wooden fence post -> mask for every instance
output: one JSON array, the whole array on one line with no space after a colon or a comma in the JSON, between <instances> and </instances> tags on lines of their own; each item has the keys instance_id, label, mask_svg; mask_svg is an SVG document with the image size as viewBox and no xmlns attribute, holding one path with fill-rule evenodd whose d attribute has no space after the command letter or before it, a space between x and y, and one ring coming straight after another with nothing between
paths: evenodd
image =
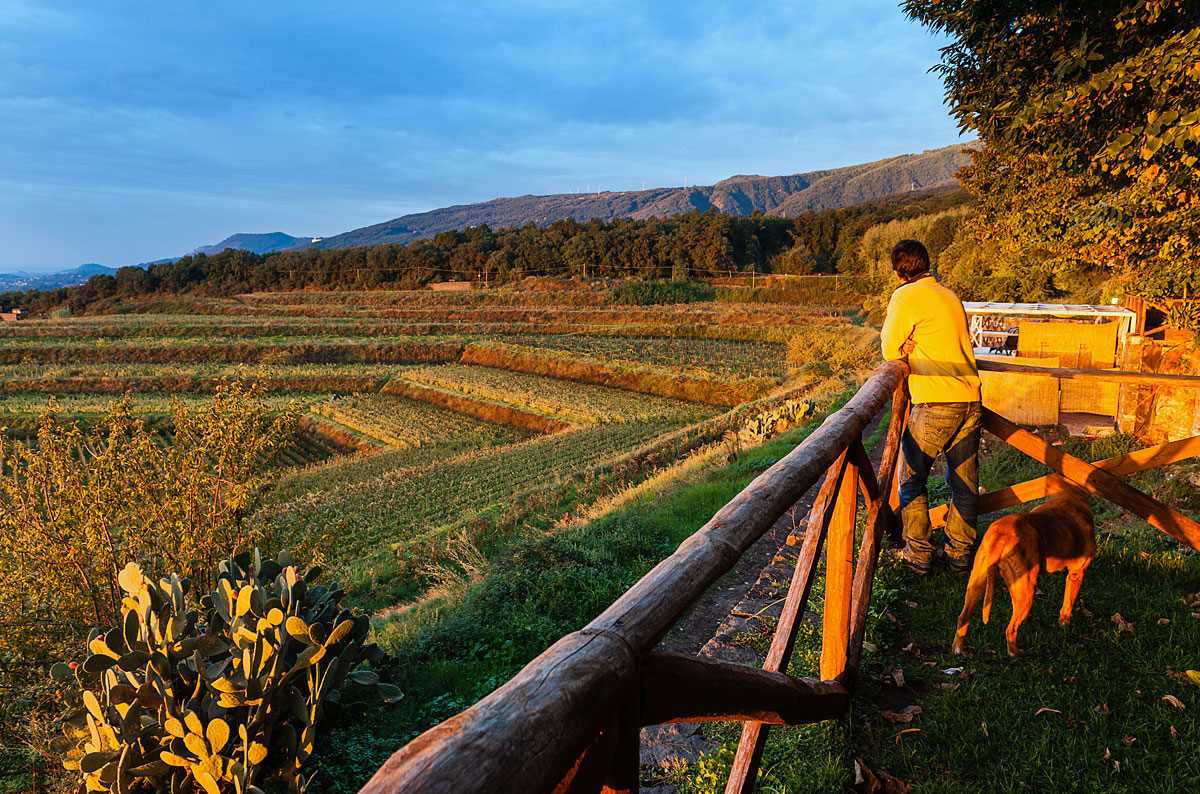
<instances>
[{"instance_id":1,"label":"wooden fence post","mask_svg":"<svg viewBox=\"0 0 1200 794\"><path fill-rule=\"evenodd\" d=\"M873 581L876 570L883 534L894 517L890 503L899 458L899 448L905 425L908 403L904 390L900 388L894 394L890 421L878 477L878 494L870 509L854 575L851 623L847 654L847 677L856 677L859 666ZM864 468L870 464L864 461Z\"/></svg>"},{"instance_id":2,"label":"wooden fence post","mask_svg":"<svg viewBox=\"0 0 1200 794\"><path fill-rule=\"evenodd\" d=\"M823 680L839 680L845 670L849 636L854 560L854 541L858 491L858 465L848 458L844 477L835 502L826 549L826 574L820 675Z\"/></svg>"},{"instance_id":3,"label":"wooden fence post","mask_svg":"<svg viewBox=\"0 0 1200 794\"><path fill-rule=\"evenodd\" d=\"M849 477L846 464L848 451L844 450L829 470L809 514L805 536L778 624L762 669L773 671L785 672L788 664L819 562L821 547L833 516L837 497L844 487L857 488L857 482ZM750 794L753 790L756 776L770 726L759 722L749 721L744 724L739 745L726 786L726 794Z\"/></svg>"}]
</instances>

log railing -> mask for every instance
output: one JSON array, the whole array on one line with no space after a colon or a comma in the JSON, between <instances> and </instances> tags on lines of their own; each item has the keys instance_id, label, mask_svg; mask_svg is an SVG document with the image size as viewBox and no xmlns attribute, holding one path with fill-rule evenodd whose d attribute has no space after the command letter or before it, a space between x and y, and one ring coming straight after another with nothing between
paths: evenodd
<instances>
[{"instance_id":1,"label":"log railing","mask_svg":"<svg viewBox=\"0 0 1200 794\"><path fill-rule=\"evenodd\" d=\"M638 789L639 739L641 726L674 722L741 721L745 723L727 792L750 792L770 724L808 724L840 715L849 701L844 684L855 675L859 663L873 576L884 531L892 514L889 504L906 407L902 386L908 368L901 362L888 362L875 371L854 397L793 451L753 481L710 520L586 627L559 640L500 688L465 711L430 729L397 751L367 783L362 792L630 792ZM789 592L763 669L653 650L675 623L827 471L814 504ZM818 568L823 544L827 544L820 680L788 676L786 669ZM880 471L877 476L862 444L862 432L891 399L894 403ZM855 565L854 536L860 491L868 508L867 523Z\"/></svg>"}]
</instances>

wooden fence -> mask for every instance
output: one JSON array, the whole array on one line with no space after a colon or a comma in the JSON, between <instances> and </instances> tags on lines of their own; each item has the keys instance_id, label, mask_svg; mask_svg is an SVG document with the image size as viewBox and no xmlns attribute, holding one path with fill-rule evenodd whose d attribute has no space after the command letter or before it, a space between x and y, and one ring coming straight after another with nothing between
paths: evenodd
<instances>
[{"instance_id":1,"label":"wooden fence","mask_svg":"<svg viewBox=\"0 0 1200 794\"><path fill-rule=\"evenodd\" d=\"M361 790L366 793L517 792L635 792L638 788L640 730L642 726L676 722L741 721L745 724L725 794L752 792L770 725L808 724L841 715L849 702L846 687L858 671L872 584L883 535L894 515L896 465L908 406L903 387L908 365L889 361L874 372L857 394L796 449L753 481L706 524L586 627L559 640L500 688L469 709L432 728L396 752ZM653 650L675 623L820 477L827 474L814 502L787 597L763 669ZM984 407L982 428L1057 472L980 496L980 514L1045 496L1069 483L1130 510L1187 546L1200 550L1200 524L1121 481L1118 477L1200 455L1200 435L1090 464L1074 457ZM790 677L785 673L825 545L826 558L820 679ZM1200 377L1111 371L1031 368L1008 363L980 362L980 369L1200 389ZM864 430L891 399L893 407L879 471L875 472L861 441ZM867 507L866 524L856 558L854 540L860 492ZM931 510L934 526L945 524L947 505Z\"/></svg>"},{"instance_id":2,"label":"wooden fence","mask_svg":"<svg viewBox=\"0 0 1200 794\"><path fill-rule=\"evenodd\" d=\"M906 363L888 362L875 371L855 396L791 453L753 481L706 524L586 627L559 640L500 688L465 711L430 729L397 751L361 790L366 793L521 792L632 792L638 789L640 727L675 722L744 721L743 734L726 792L751 792L770 724L808 724L841 715L849 702L845 685L857 672L873 579L882 536L892 514L889 502L907 404L902 387L907 371ZM821 478L827 472L809 516L807 531L776 632L763 669L653 650L680 617L790 508ZM823 544L827 546L820 680L790 677L785 672L819 565ZM875 474L862 443L863 431L890 400L894 401L879 474ZM855 564L854 536L860 492L868 509L867 522Z\"/></svg>"}]
</instances>

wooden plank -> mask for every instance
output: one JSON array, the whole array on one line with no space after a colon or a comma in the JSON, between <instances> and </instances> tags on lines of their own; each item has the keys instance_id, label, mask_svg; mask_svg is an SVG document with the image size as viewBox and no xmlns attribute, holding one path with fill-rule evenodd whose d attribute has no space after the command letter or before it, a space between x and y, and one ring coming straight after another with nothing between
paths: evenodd
<instances>
[{"instance_id":1,"label":"wooden plank","mask_svg":"<svg viewBox=\"0 0 1200 794\"><path fill-rule=\"evenodd\" d=\"M1200 551L1200 524L1162 504L1107 472L1067 453L985 408L983 412L983 427L1018 449L1062 474L1067 480L1132 512L1146 520L1152 525L1195 549Z\"/></svg>"},{"instance_id":2,"label":"wooden plank","mask_svg":"<svg viewBox=\"0 0 1200 794\"><path fill-rule=\"evenodd\" d=\"M788 664L816 574L821 548L833 515L833 505L846 477L846 460L849 453L844 450L827 474L807 519L807 529L788 592L763 668L769 671L784 671ZM752 792L769 728L762 721L747 721L744 725L726 788L727 794L748 794Z\"/></svg>"},{"instance_id":3,"label":"wooden plank","mask_svg":"<svg viewBox=\"0 0 1200 794\"><path fill-rule=\"evenodd\" d=\"M825 595L823 614L822 647L820 667L821 677L826 680L839 679L845 671L849 637L854 568L854 541L858 494L855 486L858 476L858 468L851 456L847 463L846 479L842 484L835 504L826 548ZM861 441L856 440L855 444L861 445Z\"/></svg>"},{"instance_id":4,"label":"wooden plank","mask_svg":"<svg viewBox=\"0 0 1200 794\"><path fill-rule=\"evenodd\" d=\"M847 651L846 680L852 680L857 674L861 660L862 646L869 609L873 578L876 572L883 535L893 518L888 496L896 489L894 483L907 408L907 399L902 390L898 390L893 399L891 419L881 460L879 480L880 496L871 504L861 545L854 577L850 631Z\"/></svg>"},{"instance_id":5,"label":"wooden plank","mask_svg":"<svg viewBox=\"0 0 1200 794\"><path fill-rule=\"evenodd\" d=\"M851 400L822 424L804 443L757 478L671 555L658 565L583 630L564 637L491 695L401 747L364 786L363 792L406 792L410 794L441 792L540 792L552 790L569 772L619 704L624 688L636 683L637 664L703 592L734 565L744 551L776 522L862 432L908 373L907 365L896 360L880 366Z\"/></svg>"},{"instance_id":6,"label":"wooden plank","mask_svg":"<svg viewBox=\"0 0 1200 794\"><path fill-rule=\"evenodd\" d=\"M640 764L640 724L639 720L640 702L637 687L625 697L617 714L616 739L613 758L601 794L636 794L639 790Z\"/></svg>"},{"instance_id":7,"label":"wooden plank","mask_svg":"<svg viewBox=\"0 0 1200 794\"><path fill-rule=\"evenodd\" d=\"M1188 388L1200 388L1200 376L1159 373L1133 372L1120 370L1101 370L1062 368L1046 368L1014 364L1003 361L991 361L979 360L977 363L979 371L1019 373L1069 379L1083 379L1147 385L1161 385Z\"/></svg>"},{"instance_id":8,"label":"wooden plank","mask_svg":"<svg viewBox=\"0 0 1200 794\"><path fill-rule=\"evenodd\" d=\"M794 678L782 672L762 669L747 665L655 650L647 656L641 669L643 695L640 723L646 725L686 722L727 721L749 721L779 725L808 724L839 716L848 704L848 693L840 683L809 678Z\"/></svg>"},{"instance_id":9,"label":"wooden plank","mask_svg":"<svg viewBox=\"0 0 1200 794\"><path fill-rule=\"evenodd\" d=\"M553 790L553 794L600 794L612 764L617 744L618 724L616 715L612 713L589 746L583 752Z\"/></svg>"},{"instance_id":10,"label":"wooden plank","mask_svg":"<svg viewBox=\"0 0 1200 794\"><path fill-rule=\"evenodd\" d=\"M1200 456L1200 435L1128 453L1091 464L1115 476L1124 476L1195 457ZM1002 489L985 493L979 496L979 515L985 514L1045 497L1052 493L1062 490L1066 481L1061 475L1051 474ZM934 528L945 527L949 510L949 504L942 504L930 510L931 521Z\"/></svg>"}]
</instances>

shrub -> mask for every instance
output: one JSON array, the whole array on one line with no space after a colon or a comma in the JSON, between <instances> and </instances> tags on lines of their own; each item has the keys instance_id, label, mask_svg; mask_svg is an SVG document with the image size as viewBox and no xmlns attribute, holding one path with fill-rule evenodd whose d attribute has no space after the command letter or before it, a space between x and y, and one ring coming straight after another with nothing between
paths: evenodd
<instances>
[{"instance_id":1,"label":"shrub","mask_svg":"<svg viewBox=\"0 0 1200 794\"><path fill-rule=\"evenodd\" d=\"M618 285L611 291L611 303L625 305L642 305L687 303L713 300L716 293L712 286L702 282L688 279L684 280L655 280L626 282Z\"/></svg>"},{"instance_id":2,"label":"shrub","mask_svg":"<svg viewBox=\"0 0 1200 794\"><path fill-rule=\"evenodd\" d=\"M400 699L400 691L370 671L352 671L361 660L381 661L383 654L374 644L364 644L370 620L340 607L343 591L314 584L321 571L315 567L302 577L285 551L276 560L262 559L257 551L220 562L215 589L200 601L207 614L202 622L185 600L191 582L174 574L155 583L132 562L119 573L119 584L124 596L118 626L104 633L94 628L88 640L89 655L82 665L55 664L50 674L65 685L99 682L99 697L91 688L70 688L63 694L71 709L65 719L64 735L74 744L63 765L81 775L81 791L152 791L257 792L256 781L271 775L283 776L295 790L304 791L303 765L313 752L318 722L330 711L365 712L365 702L343 704L339 687L347 680L375 688L390 702Z\"/></svg>"},{"instance_id":3,"label":"shrub","mask_svg":"<svg viewBox=\"0 0 1200 794\"><path fill-rule=\"evenodd\" d=\"M134 560L150 571L176 570L205 590L211 586L215 561L231 553L264 544L265 536L242 521L264 490L268 460L290 434L296 413L292 409L275 418L269 413L258 388L240 381L222 386L205 408L189 410L181 401L173 404L172 430L163 437L132 416L127 401L116 403L103 423L87 433L47 412L40 420L35 443L0 445L4 468L0 481L0 646L0 660L35 660L62 654L71 638L82 634L90 626L112 624L123 607L117 573Z\"/></svg>"},{"instance_id":4,"label":"shrub","mask_svg":"<svg viewBox=\"0 0 1200 794\"><path fill-rule=\"evenodd\" d=\"M788 338L788 362L810 377L842 376L874 368L881 360L878 334L868 329L852 327L826 328L810 327Z\"/></svg>"}]
</instances>

